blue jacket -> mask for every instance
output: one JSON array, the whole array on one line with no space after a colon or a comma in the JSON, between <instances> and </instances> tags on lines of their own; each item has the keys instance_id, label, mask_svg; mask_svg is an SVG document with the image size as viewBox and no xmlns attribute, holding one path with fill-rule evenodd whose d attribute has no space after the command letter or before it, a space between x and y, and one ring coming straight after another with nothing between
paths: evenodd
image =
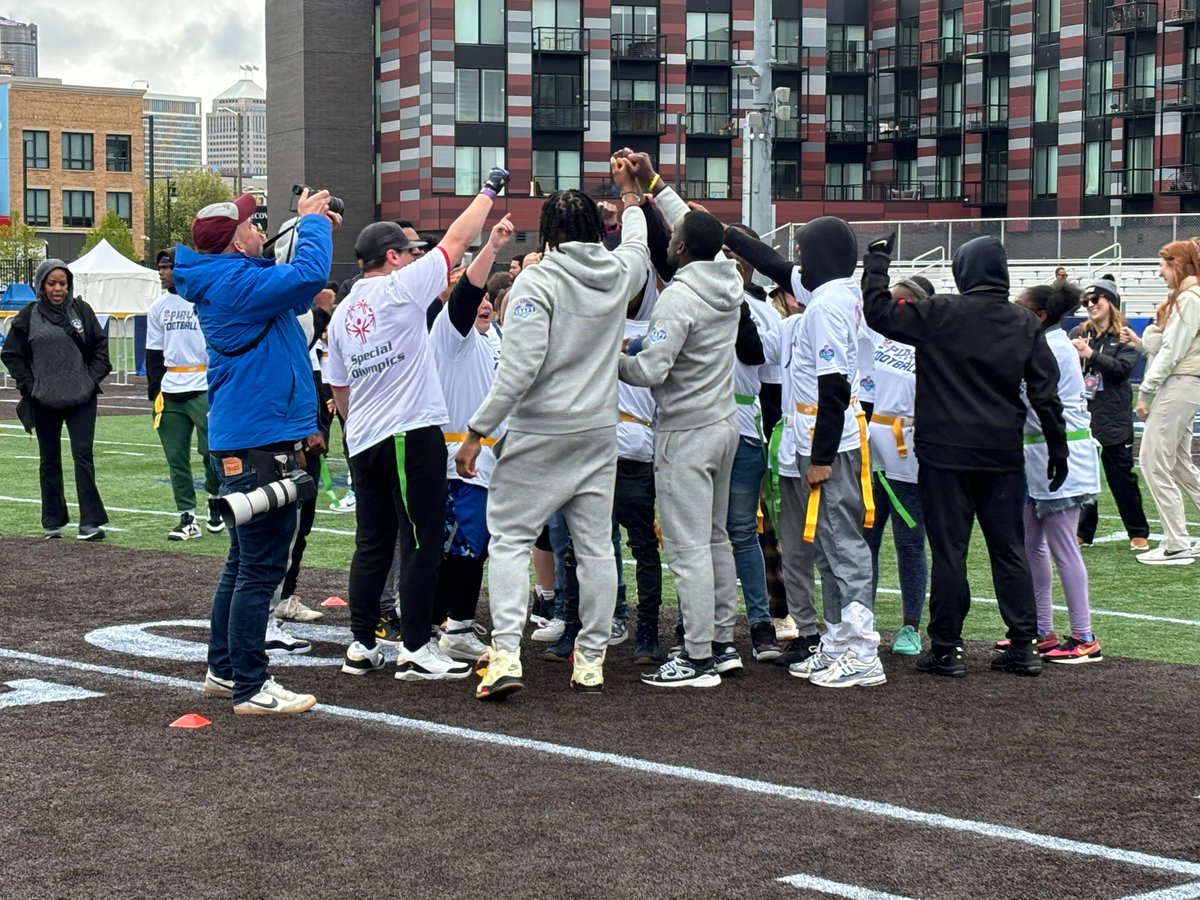
<instances>
[{"instance_id":1,"label":"blue jacket","mask_svg":"<svg viewBox=\"0 0 1200 900\"><path fill-rule=\"evenodd\" d=\"M217 451L240 450L285 441L297 441L317 431L317 402L306 340L296 317L309 309L315 296L325 287L332 259L331 224L324 216L307 215L298 223L294 261L289 265L276 265L273 261L236 254L199 254L183 245L177 246L174 273L177 292L194 305L208 348L209 448ZM232 357L214 351L214 346L226 352L239 349L256 340L268 322L272 323L263 340L251 351Z\"/></svg>"}]
</instances>

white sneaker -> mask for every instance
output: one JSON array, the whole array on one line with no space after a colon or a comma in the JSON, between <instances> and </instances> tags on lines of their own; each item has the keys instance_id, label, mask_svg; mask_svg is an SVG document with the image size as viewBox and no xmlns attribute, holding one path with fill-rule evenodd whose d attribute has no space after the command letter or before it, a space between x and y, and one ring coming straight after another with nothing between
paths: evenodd
<instances>
[{"instance_id":1,"label":"white sneaker","mask_svg":"<svg viewBox=\"0 0 1200 900\"><path fill-rule=\"evenodd\" d=\"M274 616L279 619L301 622L310 622L322 619L324 614L319 611L311 609L302 604L297 595L293 595L281 600L274 611Z\"/></svg>"},{"instance_id":2,"label":"white sneaker","mask_svg":"<svg viewBox=\"0 0 1200 900\"><path fill-rule=\"evenodd\" d=\"M336 511L345 512L353 512L356 508L356 498L354 490L350 490L337 504L331 504L331 508Z\"/></svg>"},{"instance_id":3,"label":"white sneaker","mask_svg":"<svg viewBox=\"0 0 1200 900\"><path fill-rule=\"evenodd\" d=\"M397 662L396 679L408 681L425 681L466 678L472 673L472 666L467 663L452 659L444 653L433 638L416 651L408 651L402 644Z\"/></svg>"},{"instance_id":4,"label":"white sneaker","mask_svg":"<svg viewBox=\"0 0 1200 900\"><path fill-rule=\"evenodd\" d=\"M800 678L809 679L815 674L830 668L836 662L835 658L818 649L813 654L803 661L789 665L788 670L790 675Z\"/></svg>"},{"instance_id":5,"label":"white sneaker","mask_svg":"<svg viewBox=\"0 0 1200 900\"><path fill-rule=\"evenodd\" d=\"M341 669L342 673L352 675L360 676L383 667L385 663L382 646L378 644L373 648L368 649L358 641L354 641L347 649Z\"/></svg>"},{"instance_id":6,"label":"white sneaker","mask_svg":"<svg viewBox=\"0 0 1200 900\"><path fill-rule=\"evenodd\" d=\"M622 643L626 641L628 637L628 629L626 621L618 618L612 618L611 629L609 642L609 646L614 646Z\"/></svg>"},{"instance_id":7,"label":"white sneaker","mask_svg":"<svg viewBox=\"0 0 1200 900\"><path fill-rule=\"evenodd\" d=\"M885 684L887 680L878 656L870 662L861 661L853 651L847 651L839 656L833 665L812 675L809 680L811 684L823 687L835 688L858 687L870 687Z\"/></svg>"},{"instance_id":8,"label":"white sneaker","mask_svg":"<svg viewBox=\"0 0 1200 900\"><path fill-rule=\"evenodd\" d=\"M203 691L208 695L214 697L227 699L232 697L232 692L235 685L233 679L223 679L218 677L208 668L203 685Z\"/></svg>"},{"instance_id":9,"label":"white sneaker","mask_svg":"<svg viewBox=\"0 0 1200 900\"><path fill-rule=\"evenodd\" d=\"M186 511L181 514L179 522L168 534L168 541L184 541L201 538L203 533L193 514Z\"/></svg>"},{"instance_id":10,"label":"white sneaker","mask_svg":"<svg viewBox=\"0 0 1200 900\"><path fill-rule=\"evenodd\" d=\"M265 650L268 655L298 655L306 653L311 649L311 643L296 637L287 632L273 615L269 614L265 638Z\"/></svg>"},{"instance_id":11,"label":"white sneaker","mask_svg":"<svg viewBox=\"0 0 1200 900\"><path fill-rule=\"evenodd\" d=\"M778 641L786 641L793 640L799 637L799 633L797 625L792 617L789 615L783 618L773 618L772 622L775 628L776 637Z\"/></svg>"},{"instance_id":12,"label":"white sneaker","mask_svg":"<svg viewBox=\"0 0 1200 900\"><path fill-rule=\"evenodd\" d=\"M562 636L565 629L565 620L558 618L554 618L545 625L534 630L531 635L531 640L539 642L556 643Z\"/></svg>"},{"instance_id":13,"label":"white sneaker","mask_svg":"<svg viewBox=\"0 0 1200 900\"><path fill-rule=\"evenodd\" d=\"M289 691L276 682L273 678L269 678L255 695L244 701L233 706L234 714L255 715L286 715L302 713L313 707L317 701L315 696L308 694L300 694Z\"/></svg>"},{"instance_id":14,"label":"white sneaker","mask_svg":"<svg viewBox=\"0 0 1200 900\"><path fill-rule=\"evenodd\" d=\"M488 648L480 640L473 621L462 621L448 620L444 634L440 638L438 644L443 653L452 659L474 663L487 652Z\"/></svg>"},{"instance_id":15,"label":"white sneaker","mask_svg":"<svg viewBox=\"0 0 1200 900\"><path fill-rule=\"evenodd\" d=\"M1151 565L1173 565L1180 566L1191 565L1195 559L1195 547L1189 547L1182 550L1168 552L1165 548L1165 543L1161 543L1158 547L1139 554L1135 559L1140 563Z\"/></svg>"}]
</instances>

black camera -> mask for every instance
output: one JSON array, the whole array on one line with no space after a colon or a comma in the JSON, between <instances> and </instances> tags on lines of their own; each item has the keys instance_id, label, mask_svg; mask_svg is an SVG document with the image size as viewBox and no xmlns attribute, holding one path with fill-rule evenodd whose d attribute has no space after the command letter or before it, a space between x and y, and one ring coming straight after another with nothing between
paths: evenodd
<instances>
[{"instance_id":1,"label":"black camera","mask_svg":"<svg viewBox=\"0 0 1200 900\"><path fill-rule=\"evenodd\" d=\"M290 211L294 213L297 212L297 205L300 198L306 190L311 194L316 192L304 184L298 184L292 186L292 197L290 207ZM331 195L328 199L329 211L340 215L344 214L345 207L342 199Z\"/></svg>"}]
</instances>

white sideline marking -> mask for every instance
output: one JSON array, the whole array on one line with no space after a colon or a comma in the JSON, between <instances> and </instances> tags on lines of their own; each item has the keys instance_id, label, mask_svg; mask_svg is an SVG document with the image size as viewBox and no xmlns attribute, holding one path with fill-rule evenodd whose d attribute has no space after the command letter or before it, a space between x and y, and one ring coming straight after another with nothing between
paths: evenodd
<instances>
[{"instance_id":1,"label":"white sideline marking","mask_svg":"<svg viewBox=\"0 0 1200 900\"><path fill-rule=\"evenodd\" d=\"M103 694L70 685L66 685L43 681L39 679L17 679L3 683L12 690L0 694L0 709L103 697Z\"/></svg>"},{"instance_id":2,"label":"white sideline marking","mask_svg":"<svg viewBox=\"0 0 1200 900\"><path fill-rule=\"evenodd\" d=\"M149 412L151 408L148 402L141 406L130 406L109 404L101 401L97 403L98 409L104 409L125 410L141 412ZM0 397L0 402L17 404L20 398L8 398ZM134 399L117 397L116 399Z\"/></svg>"},{"instance_id":3,"label":"white sideline marking","mask_svg":"<svg viewBox=\"0 0 1200 900\"><path fill-rule=\"evenodd\" d=\"M317 713L383 725L421 733L610 766L631 771L780 798L965 834L972 834L1039 848L1196 877L1200 876L1200 863L1069 839L998 824L953 817L845 795L724 774L691 767L662 763L630 756L409 718L393 714L324 704L314 707ZM143 681L200 692L201 682L146 672L41 655L0 647L0 657Z\"/></svg>"},{"instance_id":4,"label":"white sideline marking","mask_svg":"<svg viewBox=\"0 0 1200 900\"><path fill-rule=\"evenodd\" d=\"M1193 900L1200 897L1200 881L1135 895L1129 895L1118 900Z\"/></svg>"},{"instance_id":5,"label":"white sideline marking","mask_svg":"<svg viewBox=\"0 0 1200 900\"><path fill-rule=\"evenodd\" d=\"M873 890L853 885L839 883L803 873L779 878L776 881L800 888L806 888L850 900L911 900L902 896Z\"/></svg>"},{"instance_id":6,"label":"white sideline marking","mask_svg":"<svg viewBox=\"0 0 1200 900\"><path fill-rule=\"evenodd\" d=\"M1121 520L1119 515L1099 515L1098 518L1100 519L1120 521ZM1161 524L1161 520L1157 518L1149 517L1147 519L1147 523ZM1184 524L1194 527L1200 527L1200 522L1193 522L1189 521Z\"/></svg>"},{"instance_id":7,"label":"white sideline marking","mask_svg":"<svg viewBox=\"0 0 1200 900\"><path fill-rule=\"evenodd\" d=\"M144 458L147 454L139 452L114 450L106 450L101 452L106 455L120 455L132 457L139 457Z\"/></svg>"}]
</instances>

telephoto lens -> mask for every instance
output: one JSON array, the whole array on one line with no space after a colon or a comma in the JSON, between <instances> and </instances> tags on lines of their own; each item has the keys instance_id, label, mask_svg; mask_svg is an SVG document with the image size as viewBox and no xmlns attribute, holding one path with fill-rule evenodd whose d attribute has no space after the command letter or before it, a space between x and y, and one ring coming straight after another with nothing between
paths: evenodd
<instances>
[{"instance_id":1,"label":"telephoto lens","mask_svg":"<svg viewBox=\"0 0 1200 900\"><path fill-rule=\"evenodd\" d=\"M316 495L316 483L307 473L296 469L280 480L262 486L252 491L231 493L219 498L218 507L222 518L229 529L244 524L256 516L297 501L310 499Z\"/></svg>"},{"instance_id":2,"label":"telephoto lens","mask_svg":"<svg viewBox=\"0 0 1200 900\"><path fill-rule=\"evenodd\" d=\"M345 208L343 200L340 197L330 196L328 201L330 212L340 215L344 214Z\"/></svg>"}]
</instances>

